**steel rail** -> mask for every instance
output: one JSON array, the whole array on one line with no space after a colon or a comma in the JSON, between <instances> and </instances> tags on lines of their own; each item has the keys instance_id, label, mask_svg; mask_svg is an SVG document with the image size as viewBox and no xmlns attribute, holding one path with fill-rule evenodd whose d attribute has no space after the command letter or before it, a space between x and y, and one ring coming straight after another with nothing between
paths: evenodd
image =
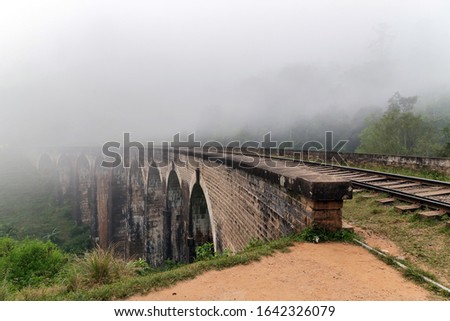
<instances>
[{"instance_id":1,"label":"steel rail","mask_svg":"<svg viewBox=\"0 0 450 321\"><path fill-rule=\"evenodd\" d=\"M450 187L450 182L440 181L431 179L415 177L404 175L383 172L372 170L343 166L306 161L296 159L287 157L274 156L270 155L258 154L259 157L268 157L274 159L288 161L292 161L308 165L340 169L350 172L357 172L383 176L387 179L391 178L394 179L401 179L421 183L430 186ZM450 203L443 202L438 200L420 196L394 189L390 189L386 187L379 186L347 178L351 181L353 186L356 186L361 188L374 190L392 195L404 201L416 203L436 209L440 209L450 213ZM255 156L255 154L250 154L250 156ZM241 152L240 154L244 155L246 154Z\"/></svg>"}]
</instances>

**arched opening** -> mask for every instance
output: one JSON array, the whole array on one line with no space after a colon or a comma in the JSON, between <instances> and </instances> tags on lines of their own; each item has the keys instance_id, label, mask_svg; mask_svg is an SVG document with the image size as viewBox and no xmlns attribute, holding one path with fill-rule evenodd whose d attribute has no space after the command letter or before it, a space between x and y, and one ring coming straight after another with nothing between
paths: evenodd
<instances>
[{"instance_id":1,"label":"arched opening","mask_svg":"<svg viewBox=\"0 0 450 321\"><path fill-rule=\"evenodd\" d=\"M111 209L112 202L111 201L112 195L111 191L112 175L112 170L109 168L102 167L103 158L100 155L95 162L95 187L94 191L96 202L95 208L97 227L92 236L95 237L95 241L101 248L106 249L112 240Z\"/></svg>"},{"instance_id":2,"label":"arched opening","mask_svg":"<svg viewBox=\"0 0 450 321\"><path fill-rule=\"evenodd\" d=\"M178 262L182 260L182 250L183 245L182 240L183 231L182 216L182 193L179 180L176 173L173 169L169 175L167 183L167 194L166 209L164 221L165 249L165 258L174 260Z\"/></svg>"},{"instance_id":3,"label":"arched opening","mask_svg":"<svg viewBox=\"0 0 450 321\"><path fill-rule=\"evenodd\" d=\"M137 160L134 160L131 165L129 178L130 196L130 205L128 225L129 225L128 235L129 245L129 253L130 257L136 257L145 258L145 225L144 221L146 204L145 203L145 191L144 180L141 169Z\"/></svg>"},{"instance_id":4,"label":"arched opening","mask_svg":"<svg viewBox=\"0 0 450 321\"><path fill-rule=\"evenodd\" d=\"M128 169L121 166L119 166L112 169L110 196L111 204L110 226L111 226L110 232L111 234L111 242L114 246L117 253L121 255L125 258L129 258L129 250L128 231L129 227L128 218L129 214Z\"/></svg>"},{"instance_id":5,"label":"arched opening","mask_svg":"<svg viewBox=\"0 0 450 321\"><path fill-rule=\"evenodd\" d=\"M40 156L37 164L38 170L44 177L51 177L52 175L55 171L55 166L52 160L48 154L45 153Z\"/></svg>"},{"instance_id":6,"label":"arched opening","mask_svg":"<svg viewBox=\"0 0 450 321\"><path fill-rule=\"evenodd\" d=\"M90 190L92 186L89 161L84 155L80 155L77 160L76 169L76 202L77 206L76 213L77 222L84 224L89 225L91 220L91 209Z\"/></svg>"},{"instance_id":7,"label":"arched opening","mask_svg":"<svg viewBox=\"0 0 450 321\"><path fill-rule=\"evenodd\" d=\"M60 204L73 202L74 182L72 165L69 158L65 155L61 155L58 160L57 168L58 178L58 201Z\"/></svg>"},{"instance_id":8,"label":"arched opening","mask_svg":"<svg viewBox=\"0 0 450 321\"><path fill-rule=\"evenodd\" d=\"M53 200L54 199L58 199L60 195L59 192L59 176L55 162L51 158L47 153L45 153L40 155L37 164L37 168L42 178L42 182L45 186L45 187L49 192Z\"/></svg>"},{"instance_id":9,"label":"arched opening","mask_svg":"<svg viewBox=\"0 0 450 321\"><path fill-rule=\"evenodd\" d=\"M197 182L193 187L190 199L189 210L189 260L192 261L196 258L196 248L207 243L213 243L213 237L210 218L209 215L206 198L202 188Z\"/></svg>"},{"instance_id":10,"label":"arched opening","mask_svg":"<svg viewBox=\"0 0 450 321\"><path fill-rule=\"evenodd\" d=\"M148 174L147 195L147 217L146 221L147 231L147 236L146 251L147 261L151 266L156 267L161 266L164 261L164 198L160 173L155 164L149 166Z\"/></svg>"}]
</instances>

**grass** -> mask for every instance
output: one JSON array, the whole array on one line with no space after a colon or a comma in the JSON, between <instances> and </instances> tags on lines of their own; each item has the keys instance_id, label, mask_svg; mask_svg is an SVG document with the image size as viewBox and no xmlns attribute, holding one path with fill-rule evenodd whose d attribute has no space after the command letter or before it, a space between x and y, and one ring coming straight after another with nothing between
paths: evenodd
<instances>
[{"instance_id":1,"label":"grass","mask_svg":"<svg viewBox=\"0 0 450 321\"><path fill-rule=\"evenodd\" d=\"M345 201L343 215L345 220L352 224L377 235L385 237L395 243L404 254L405 258L411 266L416 266L415 271L418 269L437 275L447 286L450 284L450 256L449 252L450 244L450 229L446 227L441 221L433 220L423 220L418 217L417 213L401 214L395 211L393 205L381 205L376 202L376 199L386 197L383 195L373 198L363 198L365 192L354 195L354 199Z\"/></svg>"},{"instance_id":2,"label":"grass","mask_svg":"<svg viewBox=\"0 0 450 321\"><path fill-rule=\"evenodd\" d=\"M41 288L27 288L13 295L6 293L6 298L10 300L110 300L123 299L132 295L146 293L171 286L182 280L191 279L209 270L220 270L239 265L244 265L259 260L264 256L268 256L276 252L287 252L294 242L313 239L317 235L321 237L320 241L331 240L340 240L347 241L351 239L351 233L347 232L327 233L322 230L308 229L301 234L283 237L277 240L267 242L252 240L244 250L234 255L225 254L209 257L205 260L195 262L191 264L181 265L174 265L167 269L154 270L150 269L145 273L133 273L133 262L123 262L114 257L113 252L96 249L89 253L83 258L76 259L69 272L63 275L60 282L51 287ZM122 271L114 277L105 277L105 275L111 275L115 269ZM80 277L85 279L80 282Z\"/></svg>"},{"instance_id":3,"label":"grass","mask_svg":"<svg viewBox=\"0 0 450 321\"><path fill-rule=\"evenodd\" d=\"M143 294L171 286L182 280L192 279L207 271L224 269L238 265L245 265L258 260L265 256L269 256L276 252L288 252L290 246L299 241L316 242L336 241L351 242L358 236L347 230L343 230L332 233L319 229L307 228L302 233L284 237L274 241L266 242L258 240L252 240L245 249L234 255L226 254L216 255L187 265L174 264L164 268L154 269L147 268L142 262L126 262L115 257L113 251L107 250L95 249L84 256L76 259L69 265L69 269L61 274L61 281L56 283L52 286L39 288L27 288L12 294L4 283L0 288L0 299L7 300L83 300L115 300L124 299L132 295ZM406 277L422 284L427 288L445 297L443 292L423 281L422 274L432 279L436 279L433 275L406 261L401 262L409 267L402 271ZM388 264L395 265L394 260L399 260L389 255L381 258ZM363 202L357 196L355 204Z\"/></svg>"}]
</instances>

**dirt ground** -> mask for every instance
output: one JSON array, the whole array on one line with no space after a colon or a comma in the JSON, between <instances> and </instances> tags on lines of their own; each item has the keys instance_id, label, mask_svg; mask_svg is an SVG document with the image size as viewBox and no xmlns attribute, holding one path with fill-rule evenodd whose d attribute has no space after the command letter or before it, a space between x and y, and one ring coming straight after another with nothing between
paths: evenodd
<instances>
[{"instance_id":1,"label":"dirt ground","mask_svg":"<svg viewBox=\"0 0 450 321\"><path fill-rule=\"evenodd\" d=\"M400 272L378 259L363 248L355 245L336 243L313 244L307 243L299 243L292 247L290 253L277 253L270 257L264 257L261 261L242 266L237 266L220 271L210 271L191 280L181 282L173 287L150 293L144 296L134 296L129 300L160 300L171 301L175 300L192 301L217 300L294 300L298 301L309 300L349 300L353 301L362 300L372 300L376 301L385 300L393 301L402 300L428 300L439 299L431 293L403 277ZM374 236L367 235L366 241L370 244L388 252L392 255L402 255L397 247L387 240Z\"/></svg>"}]
</instances>

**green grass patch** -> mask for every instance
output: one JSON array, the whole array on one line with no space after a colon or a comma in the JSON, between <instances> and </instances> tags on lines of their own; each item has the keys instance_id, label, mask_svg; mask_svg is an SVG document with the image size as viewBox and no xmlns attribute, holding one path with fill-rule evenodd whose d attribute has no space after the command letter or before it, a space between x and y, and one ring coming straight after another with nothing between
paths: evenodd
<instances>
[{"instance_id":1,"label":"green grass patch","mask_svg":"<svg viewBox=\"0 0 450 321\"><path fill-rule=\"evenodd\" d=\"M159 269L149 269L145 262L136 261L126 262L117 258L112 251L105 251L97 248L81 257L75 258L60 275L60 282L50 287L26 288L18 292L10 293L5 290L5 295L8 300L109 300L122 299L135 294L141 294L171 286L182 280L191 279L209 270L220 270L257 261L276 252L287 252L296 241L310 239L309 235L320 235L320 242L350 239L350 232L327 233L318 229L311 229L301 235L292 235L268 242L253 239L242 251L232 255L227 251L221 254L211 255L209 247L205 246L203 250L208 253L203 260L199 260L191 264L167 264Z\"/></svg>"},{"instance_id":2,"label":"green grass patch","mask_svg":"<svg viewBox=\"0 0 450 321\"><path fill-rule=\"evenodd\" d=\"M387 196L381 195L375 198L363 198L364 192L355 194L353 200L345 200L344 205L343 216L346 221L355 226L359 227L368 232L387 238L397 245L411 265L438 276L446 285L450 285L450 257L449 253L450 243L450 232L443 222L438 220L428 220L420 219L417 213L401 214L395 211L392 205L382 205L376 202L376 198L383 198ZM398 200L394 205L400 204Z\"/></svg>"}]
</instances>

